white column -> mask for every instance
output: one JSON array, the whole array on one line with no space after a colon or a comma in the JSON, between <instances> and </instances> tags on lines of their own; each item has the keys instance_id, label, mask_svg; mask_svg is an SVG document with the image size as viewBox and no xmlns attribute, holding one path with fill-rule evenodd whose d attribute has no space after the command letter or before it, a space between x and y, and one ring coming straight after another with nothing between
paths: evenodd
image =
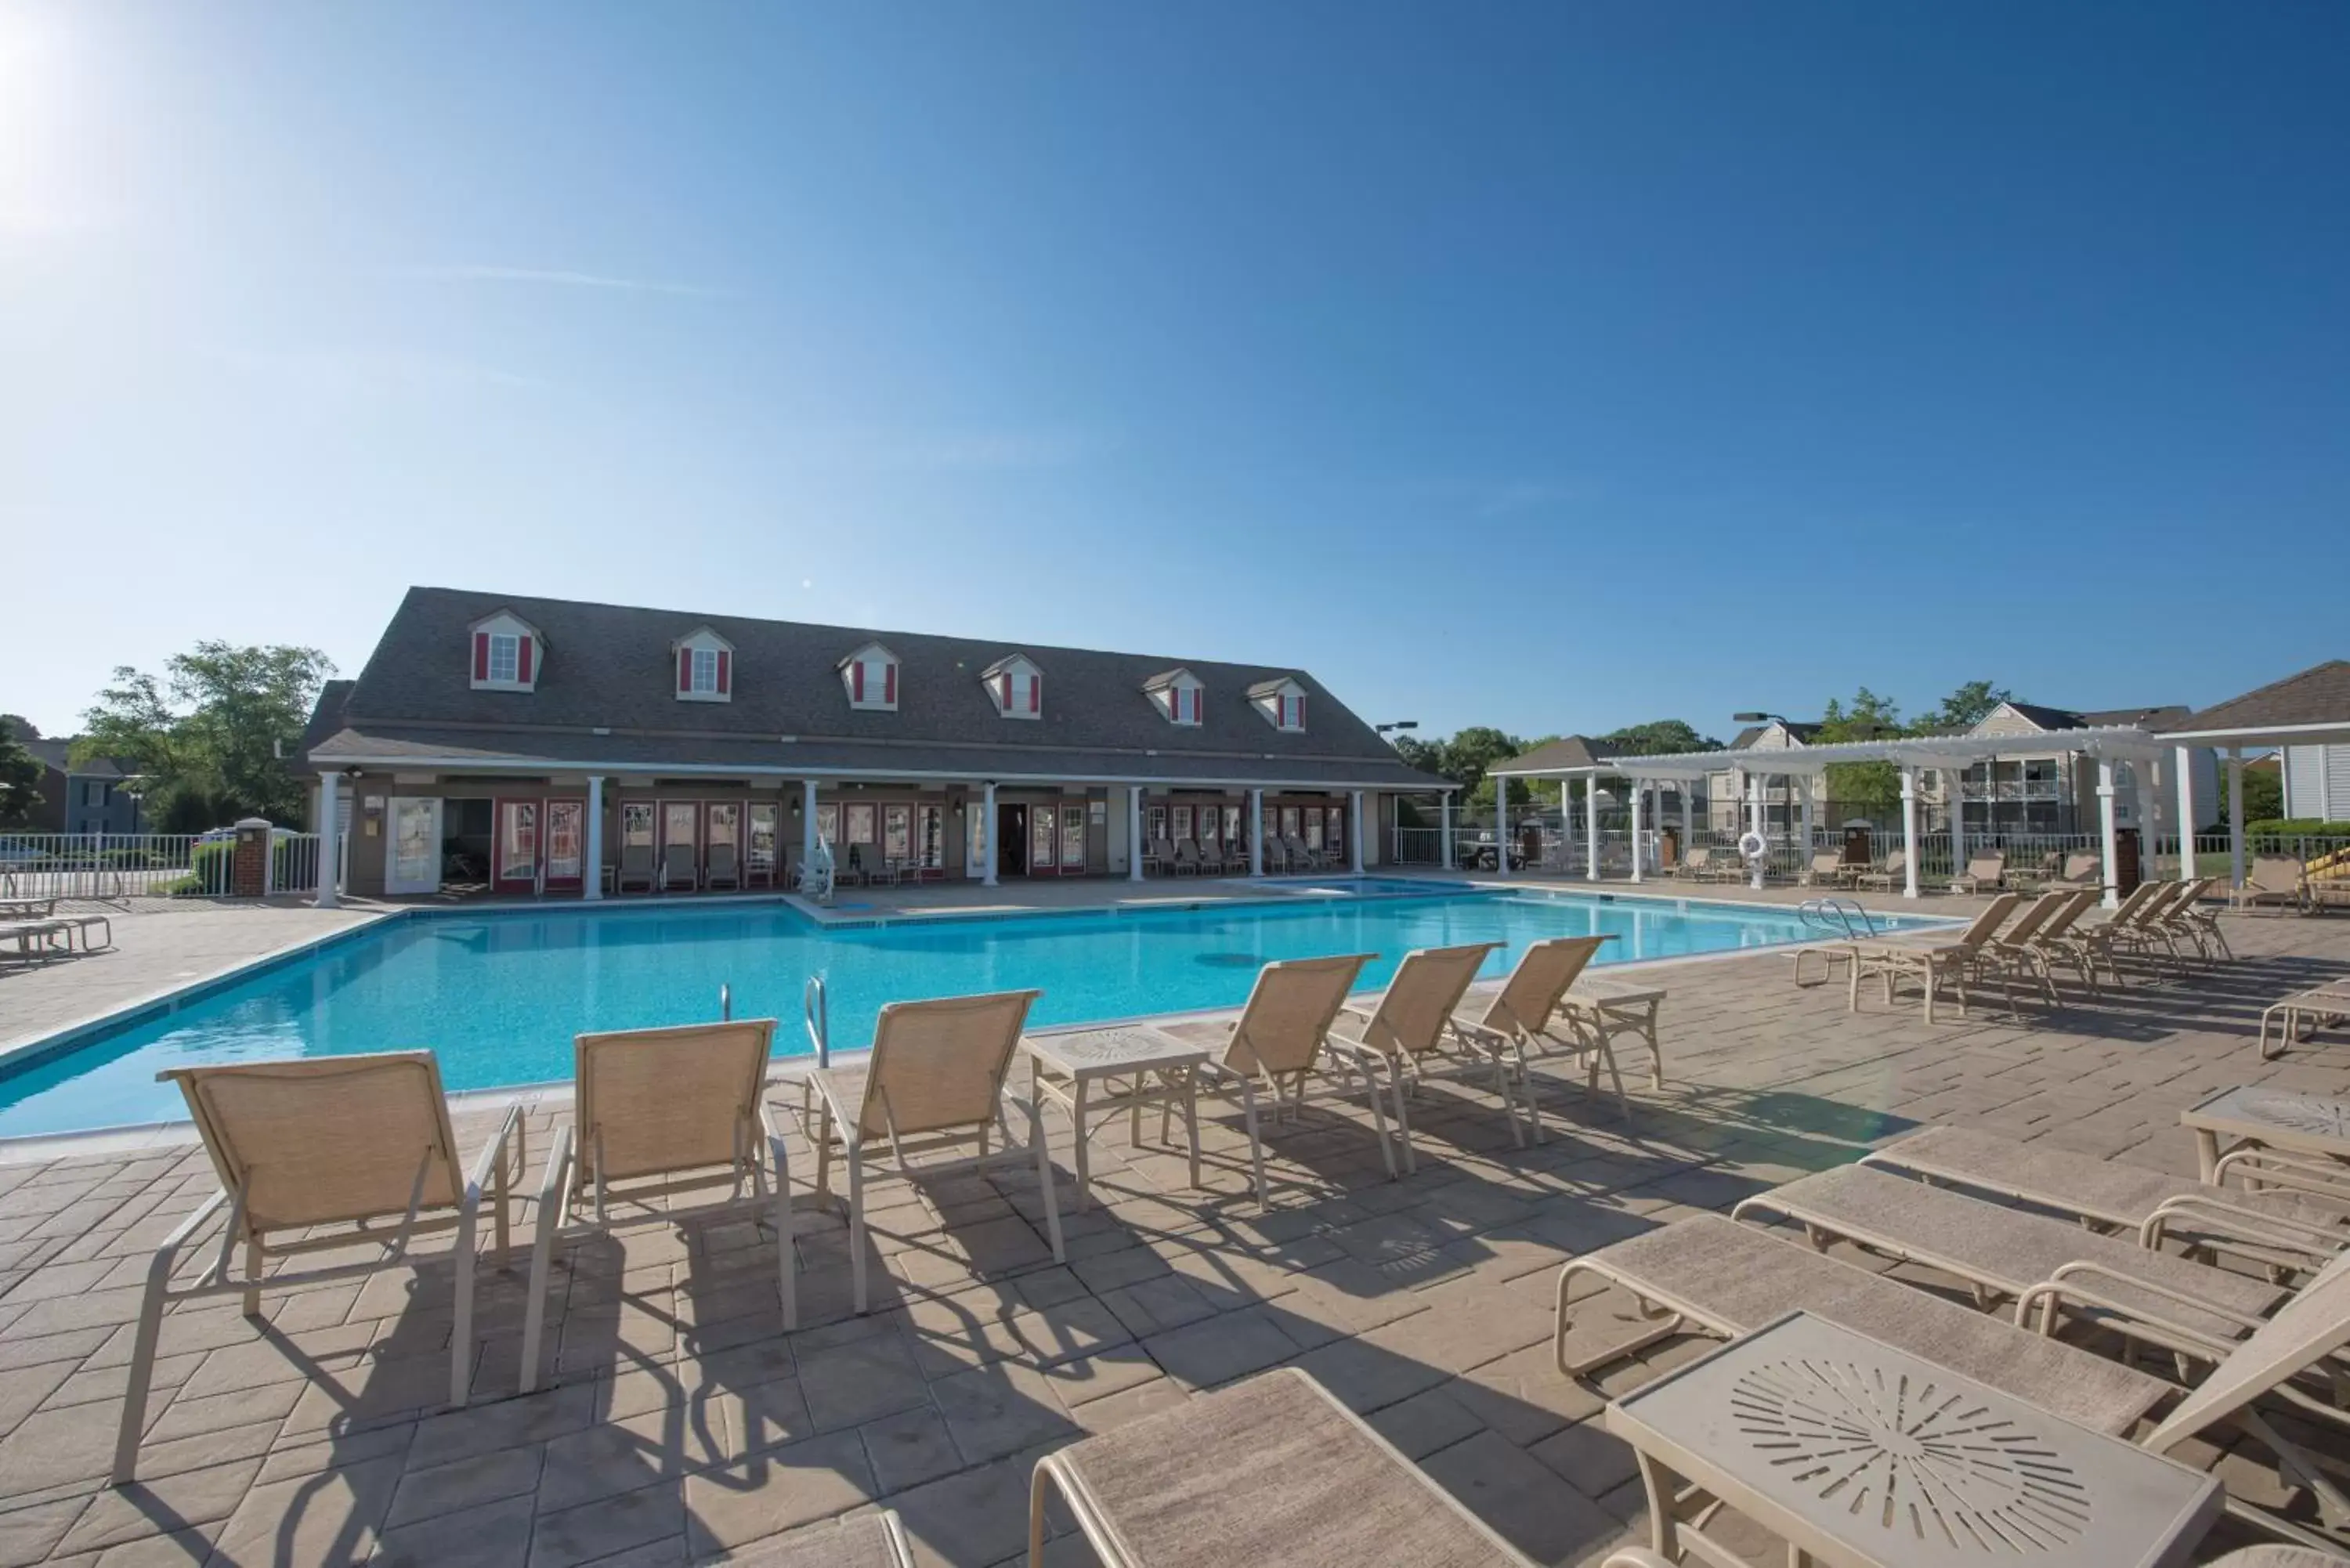
<instances>
[{"instance_id":1,"label":"white column","mask_svg":"<svg viewBox=\"0 0 2350 1568\"><path fill-rule=\"evenodd\" d=\"M1249 834L1250 876L1254 878L1263 877L1263 788L1252 788L1249 793L1250 804L1250 829Z\"/></svg>"},{"instance_id":2,"label":"white column","mask_svg":"<svg viewBox=\"0 0 2350 1568\"><path fill-rule=\"evenodd\" d=\"M2230 881L2232 887L2241 888L2245 882L2246 841L2243 805L2243 760L2241 747L2230 747L2229 752L2228 774L2230 832Z\"/></svg>"},{"instance_id":3,"label":"white column","mask_svg":"<svg viewBox=\"0 0 2350 1568\"><path fill-rule=\"evenodd\" d=\"M996 786L993 780L985 781L983 788L983 823L986 834L985 853L983 864L983 885L993 888L999 885L998 868L1000 861L1000 828L996 803Z\"/></svg>"},{"instance_id":4,"label":"white column","mask_svg":"<svg viewBox=\"0 0 2350 1568\"><path fill-rule=\"evenodd\" d=\"M1141 838L1142 812L1141 808L1142 788L1139 784L1128 786L1128 815L1127 834L1129 863L1128 880L1139 883L1144 879L1144 848ZM1211 806L1206 809L1216 810L1221 808Z\"/></svg>"},{"instance_id":5,"label":"white column","mask_svg":"<svg viewBox=\"0 0 2350 1568\"><path fill-rule=\"evenodd\" d=\"M1449 871L1455 869L1454 851L1452 838L1452 793L1449 790L1440 793L1440 863L1442 869Z\"/></svg>"},{"instance_id":6,"label":"white column","mask_svg":"<svg viewBox=\"0 0 2350 1568\"><path fill-rule=\"evenodd\" d=\"M816 858L819 839L817 801L817 782L813 778L803 779L803 852L802 862L805 867Z\"/></svg>"},{"instance_id":7,"label":"white column","mask_svg":"<svg viewBox=\"0 0 2350 1568\"><path fill-rule=\"evenodd\" d=\"M1900 768L1900 795L1903 826L1905 858L1905 898L1914 899L1919 896L1918 860L1917 843L1918 770L1915 764L1904 763Z\"/></svg>"},{"instance_id":8,"label":"white column","mask_svg":"<svg viewBox=\"0 0 2350 1568\"><path fill-rule=\"evenodd\" d=\"M2181 879L2193 879L2199 872L2194 839L2198 826L2193 789L2193 760L2190 747L2178 746L2174 754L2176 803L2178 832L2181 841Z\"/></svg>"},{"instance_id":9,"label":"white column","mask_svg":"<svg viewBox=\"0 0 2350 1568\"><path fill-rule=\"evenodd\" d=\"M1600 879L1599 837L1596 811L1597 774L1592 774L1586 778L1585 815L1586 856L1586 880L1595 882Z\"/></svg>"},{"instance_id":10,"label":"white column","mask_svg":"<svg viewBox=\"0 0 2350 1568\"><path fill-rule=\"evenodd\" d=\"M1354 875L1360 876L1364 870L1362 846L1363 817L1363 792L1358 789L1350 791L1350 869Z\"/></svg>"},{"instance_id":11,"label":"white column","mask_svg":"<svg viewBox=\"0 0 2350 1568\"><path fill-rule=\"evenodd\" d=\"M1800 805L1800 821L1801 841L1798 867L1799 874L1807 874L1816 847L1814 837L1815 823L1814 819L1814 778L1806 775L1802 781Z\"/></svg>"},{"instance_id":12,"label":"white column","mask_svg":"<svg viewBox=\"0 0 2350 1568\"><path fill-rule=\"evenodd\" d=\"M318 838L319 867L314 907L325 909L338 907L339 834L339 774L330 770L321 774L321 817Z\"/></svg>"},{"instance_id":13,"label":"white column","mask_svg":"<svg viewBox=\"0 0 2350 1568\"><path fill-rule=\"evenodd\" d=\"M603 775L588 775L588 782L586 839L586 859L583 870L583 898L591 900L602 898L603 844Z\"/></svg>"},{"instance_id":14,"label":"white column","mask_svg":"<svg viewBox=\"0 0 2350 1568\"><path fill-rule=\"evenodd\" d=\"M2117 881L2117 850L2115 804L2116 790L2113 764L2110 759L2102 756L2097 759L2097 776L2096 794L2099 799L2104 907L2110 909L2117 907L2119 899Z\"/></svg>"},{"instance_id":15,"label":"white column","mask_svg":"<svg viewBox=\"0 0 2350 1568\"><path fill-rule=\"evenodd\" d=\"M1946 766L1941 770L1950 824L1951 849L1951 876L1965 872L1967 862L1963 813L1964 798L1963 769ZM1993 814L1987 809L1987 817Z\"/></svg>"},{"instance_id":16,"label":"white column","mask_svg":"<svg viewBox=\"0 0 2350 1568\"><path fill-rule=\"evenodd\" d=\"M1643 880L1640 843L1643 822L1643 796L1645 786L1643 781L1636 779L1631 782L1629 826L1632 849L1630 880L1637 884Z\"/></svg>"},{"instance_id":17,"label":"white column","mask_svg":"<svg viewBox=\"0 0 2350 1568\"><path fill-rule=\"evenodd\" d=\"M1684 778L1677 782L1680 795L1682 839L1681 851L1685 855L1693 843L1695 821L1694 811L1694 780Z\"/></svg>"},{"instance_id":18,"label":"white column","mask_svg":"<svg viewBox=\"0 0 2350 1568\"><path fill-rule=\"evenodd\" d=\"M2155 850L2158 801L2152 763L2140 757L2132 763L2133 807L2138 829L2140 874L2142 879L2158 880Z\"/></svg>"},{"instance_id":19,"label":"white column","mask_svg":"<svg viewBox=\"0 0 2350 1568\"><path fill-rule=\"evenodd\" d=\"M1767 839L1764 809L1765 775L1758 773L1748 774L1748 805L1749 829L1758 836Z\"/></svg>"},{"instance_id":20,"label":"white column","mask_svg":"<svg viewBox=\"0 0 2350 1568\"><path fill-rule=\"evenodd\" d=\"M1510 874L1509 860L1509 839L1506 805L1507 779L1488 775L1494 787L1496 805L1496 821L1497 874L1505 877Z\"/></svg>"}]
</instances>

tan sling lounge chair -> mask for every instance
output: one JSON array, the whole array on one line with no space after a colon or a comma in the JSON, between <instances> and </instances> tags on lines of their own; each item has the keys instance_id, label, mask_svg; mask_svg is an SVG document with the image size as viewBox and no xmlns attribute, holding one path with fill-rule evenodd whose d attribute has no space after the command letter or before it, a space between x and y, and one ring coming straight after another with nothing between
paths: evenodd
<instances>
[{"instance_id":1,"label":"tan sling lounge chair","mask_svg":"<svg viewBox=\"0 0 2350 1568\"><path fill-rule=\"evenodd\" d=\"M1935 1022L1934 1003L1938 991L1946 984L1955 991L1962 1017L1966 1010L1966 981L1975 972L1988 943L2021 901L2019 893L1999 895L1954 940L1916 945L1887 940L1853 943L1847 978L1849 1011L1857 1012L1860 987L1866 979L1880 980L1887 1006L1894 1002L1897 982L1914 980L1921 989L1925 1022Z\"/></svg>"},{"instance_id":2,"label":"tan sling lounge chair","mask_svg":"<svg viewBox=\"0 0 2350 1568\"><path fill-rule=\"evenodd\" d=\"M2319 1029L2335 1027L2350 1017L2350 979L2339 979L2291 993L2262 1009L2258 1044L2262 1060L2273 1060L2290 1045L2303 1043ZM2277 1029L2277 1038L2272 1050L2270 1036L2272 1024Z\"/></svg>"},{"instance_id":3,"label":"tan sling lounge chair","mask_svg":"<svg viewBox=\"0 0 2350 1568\"><path fill-rule=\"evenodd\" d=\"M1986 888L1996 889L2002 886L2006 871L2005 854L1995 850L1970 855L1965 870L1950 878L1950 890L1955 894L1975 894Z\"/></svg>"},{"instance_id":4,"label":"tan sling lounge chair","mask_svg":"<svg viewBox=\"0 0 2350 1568\"><path fill-rule=\"evenodd\" d=\"M661 891L697 890L700 885L696 848L693 845L672 843L664 846L661 857L660 887Z\"/></svg>"},{"instance_id":5,"label":"tan sling lounge chair","mask_svg":"<svg viewBox=\"0 0 2350 1568\"><path fill-rule=\"evenodd\" d=\"M1790 1311L1807 1311L2027 1399L2084 1426L2116 1436L2126 1432L2169 1393L2168 1384L2090 1352L2036 1335L2001 1318L1980 1314L1756 1227L1740 1225L1718 1214L1700 1213L1570 1260L1556 1276L1554 1356L1563 1374L1580 1379L1675 1335L1700 1331L1727 1339L1751 1333ZM1643 1311L1629 1337L1570 1350L1570 1341L1602 1308L1593 1294L1576 1286L1592 1282L1617 1285L1639 1300Z\"/></svg>"},{"instance_id":6,"label":"tan sling lounge chair","mask_svg":"<svg viewBox=\"0 0 2350 1568\"><path fill-rule=\"evenodd\" d=\"M157 1076L179 1084L222 1189L174 1229L151 1257L134 1337L112 1470L115 1485L132 1481L163 1311L168 1303L237 1294L246 1317L259 1317L261 1292L406 1267L410 1244L419 1235L454 1230L454 1322L451 1345L450 1404L465 1405L472 1378L474 1256L484 1192L490 1189L497 1253L503 1259L508 1243L507 1196L525 1160L521 1110L511 1106L469 1167L461 1167L436 1059L425 1051L176 1068ZM179 1253L225 1207L214 1258L193 1283L175 1290L171 1283ZM370 1246L382 1249L374 1258L264 1273L271 1262Z\"/></svg>"},{"instance_id":7,"label":"tan sling lounge chair","mask_svg":"<svg viewBox=\"0 0 2350 1568\"><path fill-rule=\"evenodd\" d=\"M1856 873L1856 868L1847 866L1839 850L1814 851L1801 879L1804 886L1846 887Z\"/></svg>"},{"instance_id":8,"label":"tan sling lounge chair","mask_svg":"<svg viewBox=\"0 0 2350 1568\"><path fill-rule=\"evenodd\" d=\"M1197 843L1189 837L1177 840L1174 846L1173 867L1177 875L1197 875L1201 869L1201 857Z\"/></svg>"},{"instance_id":9,"label":"tan sling lounge chair","mask_svg":"<svg viewBox=\"0 0 2350 1568\"><path fill-rule=\"evenodd\" d=\"M1378 1073L1384 1069L1390 1089L1402 1174L1417 1171L1409 1120L1409 1088L1432 1074L1490 1073L1517 1144L1525 1142L1513 1097L1509 1055L1494 1037L1461 1032L1452 1016L1485 957L1503 944L1488 942L1408 952L1385 992L1372 1003L1350 1005L1328 1037L1328 1049L1341 1057L1351 1058L1371 1084L1376 1114ZM1381 1127L1382 1143L1390 1179L1398 1176L1399 1160ZM1364 1019L1357 1032L1347 1033L1347 1013Z\"/></svg>"},{"instance_id":10,"label":"tan sling lounge chair","mask_svg":"<svg viewBox=\"0 0 2350 1568\"><path fill-rule=\"evenodd\" d=\"M2230 908L2244 911L2263 907L2289 909L2297 913L2307 913L2311 907L2304 866L2296 857L2262 855L2252 857L2243 885L2230 891Z\"/></svg>"},{"instance_id":11,"label":"tan sling lounge chair","mask_svg":"<svg viewBox=\"0 0 2350 1568\"><path fill-rule=\"evenodd\" d=\"M615 882L616 891L626 894L633 886L648 893L654 891L658 881L653 847L650 845L629 845L623 846Z\"/></svg>"},{"instance_id":12,"label":"tan sling lounge chair","mask_svg":"<svg viewBox=\"0 0 2350 1568\"><path fill-rule=\"evenodd\" d=\"M2017 1298L2074 1262L2091 1262L2127 1283L2115 1288L2131 1301L2133 1316L2148 1320L2170 1319L2194 1334L2227 1335L2269 1311L2283 1297L2281 1288L2171 1254L2148 1251L2136 1239L2100 1234L2073 1223L1991 1203L1865 1165L1852 1165L1815 1174L1742 1200L1732 1211L1732 1218L1773 1217L1800 1226L1814 1238L1839 1237L1875 1252L1936 1268L1970 1284L1983 1302L1996 1296Z\"/></svg>"},{"instance_id":13,"label":"tan sling lounge chair","mask_svg":"<svg viewBox=\"0 0 2350 1568\"><path fill-rule=\"evenodd\" d=\"M1364 965L1377 958L1374 953L1274 961L1263 966L1227 1044L1200 1069L1201 1092L1241 1105L1250 1145L1253 1180L1261 1209L1270 1205L1256 1095L1260 1087L1271 1092L1273 1113L1278 1117L1284 1104L1301 1108L1308 1081L1326 1073L1322 1059L1330 1031ZM1384 1151L1387 1139L1375 1083L1367 1093Z\"/></svg>"},{"instance_id":14,"label":"tan sling lounge chair","mask_svg":"<svg viewBox=\"0 0 2350 1568\"><path fill-rule=\"evenodd\" d=\"M1538 1097L1528 1072L1530 1062L1560 1056L1576 1057L1586 1066L1586 1096L1596 1102L1598 1096L1598 1075L1604 1064L1610 1076L1621 1114L1629 1121L1630 1106L1607 1029L1586 1023L1581 1011L1563 1006L1568 992L1601 946L1615 936L1552 938L1529 944L1500 991L1484 1008L1471 1007L1454 1016L1453 1026L1492 1049L1506 1051L1513 1060L1536 1142L1544 1140Z\"/></svg>"},{"instance_id":15,"label":"tan sling lounge chair","mask_svg":"<svg viewBox=\"0 0 2350 1568\"><path fill-rule=\"evenodd\" d=\"M1855 877L1855 887L1891 891L1895 887L1905 883L1908 860L1908 851L1897 849L1887 854L1880 868L1859 870Z\"/></svg>"},{"instance_id":16,"label":"tan sling lounge chair","mask_svg":"<svg viewBox=\"0 0 2350 1568\"><path fill-rule=\"evenodd\" d=\"M2049 887L2074 890L2087 889L2102 893L2103 888L2103 858L2100 851L2073 851L2063 856L2060 872L2049 882Z\"/></svg>"},{"instance_id":17,"label":"tan sling lounge chair","mask_svg":"<svg viewBox=\"0 0 2350 1568\"><path fill-rule=\"evenodd\" d=\"M574 1125L558 1130L542 1186L522 1356L521 1390L535 1389L553 1243L558 1226L578 1222L585 1204L597 1230L609 1224L611 1204L643 1205L637 1211L662 1221L747 1210L769 1221L776 1232L782 1321L787 1330L797 1325L796 1294L786 1150L764 1096L774 1019L580 1034L575 1040L576 1104ZM726 1195L699 1208L677 1208L678 1195L723 1188Z\"/></svg>"},{"instance_id":18,"label":"tan sling lounge chair","mask_svg":"<svg viewBox=\"0 0 2350 1568\"><path fill-rule=\"evenodd\" d=\"M1285 1366L1180 1402L1058 1449L1037 1461L1032 1478L1028 1565L1044 1564L1048 1500L1056 1491L1103 1568L1534 1568L1533 1563L1305 1371Z\"/></svg>"},{"instance_id":19,"label":"tan sling lounge chair","mask_svg":"<svg viewBox=\"0 0 2350 1568\"><path fill-rule=\"evenodd\" d=\"M1676 879L1701 881L1707 879L1712 853L1710 846L1699 846L1686 849L1673 868L1672 874Z\"/></svg>"},{"instance_id":20,"label":"tan sling lounge chair","mask_svg":"<svg viewBox=\"0 0 2350 1568\"><path fill-rule=\"evenodd\" d=\"M1015 1102L1027 1126L1026 1146L1014 1146L1005 1119L1005 1081L1028 1012L1039 991L1025 990L885 1004L880 1012L869 1058L858 1066L819 1069L806 1077L799 1124L817 1151L816 1198L829 1200L831 1160L837 1147L847 1164L850 1257L855 1310L869 1311L864 1199L868 1162L886 1159L899 1177L917 1181L1015 1164L1035 1165L1054 1258L1066 1260L1049 1149L1033 1105ZM966 1146L974 1153L938 1163L913 1165L909 1158ZM1004 1147L991 1153L991 1135L1003 1128Z\"/></svg>"},{"instance_id":21,"label":"tan sling lounge chair","mask_svg":"<svg viewBox=\"0 0 2350 1568\"><path fill-rule=\"evenodd\" d=\"M735 846L726 843L713 843L709 848L703 883L705 888L714 890L723 884L730 889L740 890L742 884L738 855Z\"/></svg>"}]
</instances>

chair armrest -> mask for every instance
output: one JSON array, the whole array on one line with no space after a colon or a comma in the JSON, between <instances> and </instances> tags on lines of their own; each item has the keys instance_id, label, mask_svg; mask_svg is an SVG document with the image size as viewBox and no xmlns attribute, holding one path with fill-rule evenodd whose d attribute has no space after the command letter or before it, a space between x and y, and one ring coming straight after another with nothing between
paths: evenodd
<instances>
[{"instance_id":1,"label":"chair armrest","mask_svg":"<svg viewBox=\"0 0 2350 1568\"><path fill-rule=\"evenodd\" d=\"M522 1119L522 1107L518 1103L510 1106L492 1137L483 1145L468 1173L462 1206L469 1210L478 1207L482 1192L491 1180L498 1156L512 1141L518 1147ZM518 1165L513 1179L518 1182L522 1173Z\"/></svg>"},{"instance_id":2,"label":"chair armrest","mask_svg":"<svg viewBox=\"0 0 2350 1568\"><path fill-rule=\"evenodd\" d=\"M2222 1246L2231 1241L2249 1247L2272 1249L2309 1260L2298 1265L2314 1271L2338 1256L2350 1242L2350 1235L2340 1229L2248 1208L2216 1196L2179 1195L2162 1203L2141 1227L2140 1243L2153 1250L2183 1222L2193 1225L2196 1242Z\"/></svg>"},{"instance_id":3,"label":"chair armrest","mask_svg":"<svg viewBox=\"0 0 2350 1568\"><path fill-rule=\"evenodd\" d=\"M2132 1293L2171 1301L2204 1314L2226 1319L2254 1331L2264 1320L2179 1290L2116 1272L2090 1261L2077 1260L2060 1266L2050 1279L2030 1288L2018 1300L2014 1321L2019 1327L2030 1328L2029 1309L2037 1301L2043 1303L2042 1333L2052 1333L2055 1309L2067 1300L2098 1307L2122 1319L2142 1336L2185 1353L2220 1359L2233 1352L2235 1343L2148 1313L2081 1283L2085 1280L2103 1280Z\"/></svg>"},{"instance_id":4,"label":"chair armrest","mask_svg":"<svg viewBox=\"0 0 2350 1568\"><path fill-rule=\"evenodd\" d=\"M2230 1150L2216 1163L2211 1185L2223 1188L2230 1172L2247 1173L2247 1188L2254 1181L2268 1181L2277 1186L2350 1203L2350 1168L2332 1159L2312 1158L2262 1146L2247 1145Z\"/></svg>"},{"instance_id":5,"label":"chair armrest","mask_svg":"<svg viewBox=\"0 0 2350 1568\"><path fill-rule=\"evenodd\" d=\"M548 1212L546 1205L560 1205L575 1159L576 1127L567 1125L557 1129L550 1147L548 1161L542 1177L537 1200L542 1205L541 1215Z\"/></svg>"}]
</instances>

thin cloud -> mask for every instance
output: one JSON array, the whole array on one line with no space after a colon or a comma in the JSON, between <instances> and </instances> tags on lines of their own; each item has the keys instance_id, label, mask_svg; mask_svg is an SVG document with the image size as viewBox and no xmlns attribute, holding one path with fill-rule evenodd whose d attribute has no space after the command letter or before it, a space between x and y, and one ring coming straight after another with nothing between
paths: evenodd
<instances>
[{"instance_id":1,"label":"thin cloud","mask_svg":"<svg viewBox=\"0 0 2350 1568\"><path fill-rule=\"evenodd\" d=\"M724 291L691 284L559 269L546 269L481 265L398 268L396 275L432 282L504 284L707 298L725 297Z\"/></svg>"}]
</instances>

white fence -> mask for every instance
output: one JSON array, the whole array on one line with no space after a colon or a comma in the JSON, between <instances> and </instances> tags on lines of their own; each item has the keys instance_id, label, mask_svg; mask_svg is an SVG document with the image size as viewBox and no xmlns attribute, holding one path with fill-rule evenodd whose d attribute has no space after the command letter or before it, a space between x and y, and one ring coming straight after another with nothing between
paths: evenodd
<instances>
[{"instance_id":1,"label":"white fence","mask_svg":"<svg viewBox=\"0 0 2350 1568\"><path fill-rule=\"evenodd\" d=\"M226 831L206 835L77 835L0 832L0 898L48 898L125 902L135 898L234 897L234 834ZM273 895L314 892L318 883L319 842L317 835L274 828L264 892Z\"/></svg>"}]
</instances>

